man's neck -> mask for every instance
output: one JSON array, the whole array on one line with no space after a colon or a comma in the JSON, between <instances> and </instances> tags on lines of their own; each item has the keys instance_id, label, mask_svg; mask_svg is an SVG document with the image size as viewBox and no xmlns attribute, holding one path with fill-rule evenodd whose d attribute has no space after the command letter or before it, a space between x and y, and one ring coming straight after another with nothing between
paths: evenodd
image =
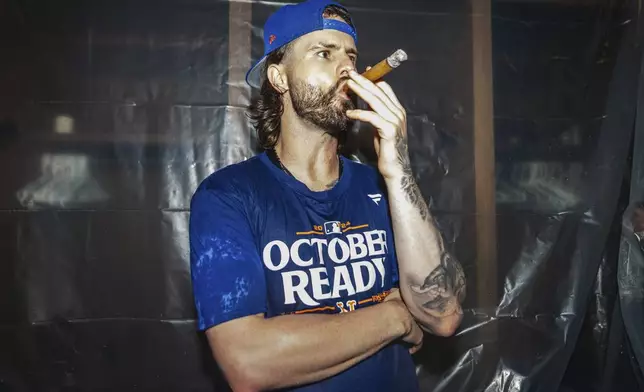
<instances>
[{"instance_id":1,"label":"man's neck","mask_svg":"<svg viewBox=\"0 0 644 392\"><path fill-rule=\"evenodd\" d=\"M313 191L327 190L333 187L339 178L340 172L337 139L320 129L294 116L282 116L280 136L275 147L276 154L281 162L292 175Z\"/></svg>"}]
</instances>

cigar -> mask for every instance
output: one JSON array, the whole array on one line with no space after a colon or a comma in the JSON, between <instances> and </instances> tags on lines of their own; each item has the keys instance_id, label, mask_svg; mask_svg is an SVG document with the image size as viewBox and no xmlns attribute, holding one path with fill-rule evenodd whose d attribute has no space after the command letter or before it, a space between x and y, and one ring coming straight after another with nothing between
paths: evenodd
<instances>
[{"instance_id":1,"label":"cigar","mask_svg":"<svg viewBox=\"0 0 644 392\"><path fill-rule=\"evenodd\" d=\"M383 78L383 77L394 69L400 66L400 64L408 59L407 54L401 48L387 58L381 61L367 71L361 75L373 82L377 81Z\"/></svg>"}]
</instances>

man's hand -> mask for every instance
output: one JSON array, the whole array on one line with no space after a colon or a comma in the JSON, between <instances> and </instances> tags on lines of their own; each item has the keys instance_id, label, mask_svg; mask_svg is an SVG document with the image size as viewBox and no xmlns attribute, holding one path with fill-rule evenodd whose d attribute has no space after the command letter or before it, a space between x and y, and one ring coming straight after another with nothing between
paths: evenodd
<instances>
[{"instance_id":1,"label":"man's hand","mask_svg":"<svg viewBox=\"0 0 644 392\"><path fill-rule=\"evenodd\" d=\"M378 157L378 167L381 174L386 179L400 178L411 172L407 142L407 125L406 112L389 85L382 81L374 83L352 70L349 74L350 78L347 85L371 107L374 111L358 110L347 110L347 116L352 119L370 123L376 128L377 132L374 136L374 147Z\"/></svg>"},{"instance_id":2,"label":"man's hand","mask_svg":"<svg viewBox=\"0 0 644 392\"><path fill-rule=\"evenodd\" d=\"M401 307L403 317L405 318L406 331L402 338L403 342L409 343L412 347L408 350L412 354L416 353L422 347L424 335L422 330L415 321L409 312L401 297L399 289L394 288L389 295L385 298L384 302L392 302Z\"/></svg>"}]
</instances>

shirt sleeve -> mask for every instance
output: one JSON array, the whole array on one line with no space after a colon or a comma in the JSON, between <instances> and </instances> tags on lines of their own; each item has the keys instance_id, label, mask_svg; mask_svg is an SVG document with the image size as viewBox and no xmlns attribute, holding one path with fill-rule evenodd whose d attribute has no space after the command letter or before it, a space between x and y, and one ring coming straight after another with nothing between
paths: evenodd
<instances>
[{"instance_id":1,"label":"shirt sleeve","mask_svg":"<svg viewBox=\"0 0 644 392\"><path fill-rule=\"evenodd\" d=\"M266 288L264 272L247 216L238 195L229 190L216 190L204 188L197 191L192 198L189 231L191 276L199 330L204 330L233 319L266 312Z\"/></svg>"}]
</instances>

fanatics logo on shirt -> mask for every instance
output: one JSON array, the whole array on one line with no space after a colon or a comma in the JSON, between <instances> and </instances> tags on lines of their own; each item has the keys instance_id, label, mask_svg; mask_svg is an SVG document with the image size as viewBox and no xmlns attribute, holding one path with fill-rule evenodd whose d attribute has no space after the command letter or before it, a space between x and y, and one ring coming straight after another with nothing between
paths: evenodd
<instances>
[{"instance_id":1,"label":"fanatics logo on shirt","mask_svg":"<svg viewBox=\"0 0 644 392\"><path fill-rule=\"evenodd\" d=\"M379 205L379 203L382 199L382 195L380 194L368 194L368 197L377 205Z\"/></svg>"}]
</instances>

